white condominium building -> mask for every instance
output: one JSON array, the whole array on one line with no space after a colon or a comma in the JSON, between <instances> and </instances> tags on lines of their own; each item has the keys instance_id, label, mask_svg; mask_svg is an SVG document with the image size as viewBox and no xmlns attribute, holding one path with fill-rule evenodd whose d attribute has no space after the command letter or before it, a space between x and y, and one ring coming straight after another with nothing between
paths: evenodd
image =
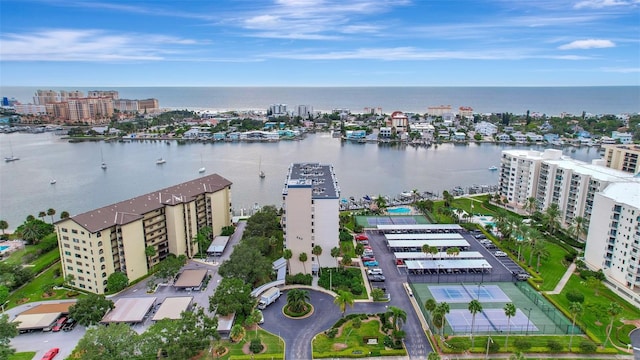
<instances>
[{"instance_id":1,"label":"white condominium building","mask_svg":"<svg viewBox=\"0 0 640 360\"><path fill-rule=\"evenodd\" d=\"M620 182L608 185L602 192L595 194L593 210L587 238L585 253L585 262L593 271L602 269L606 276L609 286L620 295L640 307L640 183L635 182L631 183Z\"/></svg>"},{"instance_id":2,"label":"white condominium building","mask_svg":"<svg viewBox=\"0 0 640 360\"><path fill-rule=\"evenodd\" d=\"M548 149L543 152L534 151L512 150L503 151L502 155L500 185L501 194L506 197L510 205L516 208L526 208L528 198L535 198L539 210L543 211L553 204L557 204L561 213L560 221L563 226L567 226L571 224L574 218L579 216L584 218L588 227L592 212L594 195L603 190L611 183L624 182L640 182L640 178L634 178L632 174L605 167L602 160L596 160L591 164L576 160L563 156L560 150Z\"/></svg>"},{"instance_id":3,"label":"white condominium building","mask_svg":"<svg viewBox=\"0 0 640 360\"><path fill-rule=\"evenodd\" d=\"M66 279L73 275L72 286L91 292L101 294L107 292L107 277L117 271L124 273L132 281L146 275L150 267L172 254L192 257L198 252L197 234L203 227L210 227L214 235L221 233L223 227L231 225L231 182L217 174L213 174L64 219L55 224L59 245L63 274ZM147 257L145 250L152 246L155 254Z\"/></svg>"},{"instance_id":4,"label":"white condominium building","mask_svg":"<svg viewBox=\"0 0 640 360\"><path fill-rule=\"evenodd\" d=\"M640 173L640 145L635 145L632 144L628 145L605 145L601 147L604 152L603 157L607 167L616 169L634 174Z\"/></svg>"},{"instance_id":5,"label":"white condominium building","mask_svg":"<svg viewBox=\"0 0 640 360\"><path fill-rule=\"evenodd\" d=\"M281 219L284 231L285 248L292 250L292 257L289 261L289 274L303 273L307 274L317 272L319 267L337 267L336 259L331 256L331 249L339 246L339 203L340 189L332 166L315 163L294 163L289 168L285 186L283 190L283 203L284 213ZM321 246L322 254L318 257L312 254L313 246ZM307 254L307 261L303 262L299 260L302 253Z\"/></svg>"}]
</instances>

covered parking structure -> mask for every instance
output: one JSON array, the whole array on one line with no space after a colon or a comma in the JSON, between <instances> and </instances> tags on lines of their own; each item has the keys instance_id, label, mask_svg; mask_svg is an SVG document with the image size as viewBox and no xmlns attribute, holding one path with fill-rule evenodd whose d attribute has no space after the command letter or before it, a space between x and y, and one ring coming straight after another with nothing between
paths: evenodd
<instances>
[{"instance_id":1,"label":"covered parking structure","mask_svg":"<svg viewBox=\"0 0 640 360\"><path fill-rule=\"evenodd\" d=\"M414 233L459 233L464 231L464 228L457 224L416 224L396 225L379 224L377 227L378 232L384 234Z\"/></svg>"},{"instance_id":2,"label":"covered parking structure","mask_svg":"<svg viewBox=\"0 0 640 360\"><path fill-rule=\"evenodd\" d=\"M466 240L389 240L387 246L391 252L417 252L421 251L423 245L427 245L436 247L442 251L452 247L457 247L459 250L464 251L468 249L470 245Z\"/></svg>"},{"instance_id":3,"label":"covered parking structure","mask_svg":"<svg viewBox=\"0 0 640 360\"><path fill-rule=\"evenodd\" d=\"M70 306L74 305L76 301L70 301L70 302L42 304L35 306L19 314L12 322L18 323L17 328L21 333L50 328L58 318L69 313Z\"/></svg>"},{"instance_id":4,"label":"covered parking structure","mask_svg":"<svg viewBox=\"0 0 640 360\"><path fill-rule=\"evenodd\" d=\"M101 321L102 324L117 323L123 323L134 324L143 322L147 314L156 301L156 297L138 297L136 298L123 298L119 299L114 303L115 307L105 315Z\"/></svg>"},{"instance_id":5,"label":"covered parking structure","mask_svg":"<svg viewBox=\"0 0 640 360\"><path fill-rule=\"evenodd\" d=\"M207 274L207 269L196 269L194 270L185 270L181 273L176 281L173 286L179 289L187 289L196 288L200 287L204 280Z\"/></svg>"},{"instance_id":6,"label":"covered parking structure","mask_svg":"<svg viewBox=\"0 0 640 360\"><path fill-rule=\"evenodd\" d=\"M463 260L455 260L452 259L448 260L410 260L405 262L407 270L410 274L422 274L445 273L474 272L478 273L491 272L492 267L485 259Z\"/></svg>"},{"instance_id":7,"label":"covered parking structure","mask_svg":"<svg viewBox=\"0 0 640 360\"><path fill-rule=\"evenodd\" d=\"M232 314L224 315L216 315L216 316L218 320L218 325L217 330L219 334L222 338L229 338L232 327L235 320L235 313L230 313Z\"/></svg>"},{"instance_id":8,"label":"covered parking structure","mask_svg":"<svg viewBox=\"0 0 640 360\"><path fill-rule=\"evenodd\" d=\"M229 236L218 236L213 239L213 240L207 250L207 255L212 256L221 256L226 248L230 238Z\"/></svg>"},{"instance_id":9,"label":"covered parking structure","mask_svg":"<svg viewBox=\"0 0 640 360\"><path fill-rule=\"evenodd\" d=\"M464 238L461 234L457 233L403 233L401 234L384 234L384 236L387 241L398 240L459 240Z\"/></svg>"},{"instance_id":10,"label":"covered parking structure","mask_svg":"<svg viewBox=\"0 0 640 360\"><path fill-rule=\"evenodd\" d=\"M153 317L152 316L152 321L158 321L166 318L169 319L180 319L182 312L190 310L193 302L193 297L169 297L164 300Z\"/></svg>"},{"instance_id":11,"label":"covered parking structure","mask_svg":"<svg viewBox=\"0 0 640 360\"><path fill-rule=\"evenodd\" d=\"M394 255L396 261L400 260L404 261L413 260L428 260L445 259L449 260L478 259L484 259L484 256L480 252L472 251L463 251L454 256L450 255L445 252L439 252L435 254L429 254L422 252L395 252Z\"/></svg>"}]
</instances>

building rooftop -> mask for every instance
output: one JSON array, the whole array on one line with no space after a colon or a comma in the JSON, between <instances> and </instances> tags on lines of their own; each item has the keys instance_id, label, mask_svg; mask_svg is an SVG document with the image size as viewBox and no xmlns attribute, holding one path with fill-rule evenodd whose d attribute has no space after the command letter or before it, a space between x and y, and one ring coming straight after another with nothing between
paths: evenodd
<instances>
[{"instance_id":1,"label":"building rooftop","mask_svg":"<svg viewBox=\"0 0 640 360\"><path fill-rule=\"evenodd\" d=\"M339 186L331 165L325 165L317 163L294 163L289 167L289 172L283 193L287 195L287 189L294 187L312 187L312 199L338 199L340 192Z\"/></svg>"},{"instance_id":2,"label":"building rooftop","mask_svg":"<svg viewBox=\"0 0 640 360\"><path fill-rule=\"evenodd\" d=\"M624 181L625 182L639 182L640 178L634 178L634 174L611 168L605 166L587 163L573 159L564 159L562 160L544 160L544 163L554 164L563 169L572 170L574 173L591 176L593 178L601 181L616 182Z\"/></svg>"},{"instance_id":3,"label":"building rooftop","mask_svg":"<svg viewBox=\"0 0 640 360\"><path fill-rule=\"evenodd\" d=\"M140 297L138 298L123 298L119 299L114 303L115 307L105 315L101 321L101 323L118 323L122 322L127 323L138 323L143 321L144 317L153 305L157 297Z\"/></svg>"},{"instance_id":4,"label":"building rooftop","mask_svg":"<svg viewBox=\"0 0 640 360\"><path fill-rule=\"evenodd\" d=\"M187 311L192 303L194 297L172 297L166 298L158 309L156 313L152 318L153 321L157 321L161 320L165 318L172 319L180 319L182 311Z\"/></svg>"},{"instance_id":5,"label":"building rooftop","mask_svg":"<svg viewBox=\"0 0 640 360\"><path fill-rule=\"evenodd\" d=\"M616 202L621 204L625 204L637 208L635 209L640 209L640 183L636 182L620 182L616 183L613 183L607 186L601 193L604 196L610 198Z\"/></svg>"},{"instance_id":6,"label":"building rooftop","mask_svg":"<svg viewBox=\"0 0 640 360\"><path fill-rule=\"evenodd\" d=\"M71 217L71 219L92 233L108 228L115 225L123 225L137 220L143 217L144 214L156 210L165 206L172 206L190 201L197 196L206 193L213 193L219 191L232 184L230 181L216 174L212 174L170 187L100 208Z\"/></svg>"},{"instance_id":7,"label":"building rooftop","mask_svg":"<svg viewBox=\"0 0 640 360\"><path fill-rule=\"evenodd\" d=\"M191 269L189 270L185 270L180 274L178 278L175 282L173 287L184 288L197 287L201 285L204 279L207 274L207 269Z\"/></svg>"}]
</instances>

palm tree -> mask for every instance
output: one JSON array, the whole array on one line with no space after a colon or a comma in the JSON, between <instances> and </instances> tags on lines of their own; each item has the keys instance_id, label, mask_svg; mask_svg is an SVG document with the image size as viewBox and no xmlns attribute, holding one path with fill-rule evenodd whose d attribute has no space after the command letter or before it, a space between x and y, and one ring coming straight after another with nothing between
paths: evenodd
<instances>
[{"instance_id":1,"label":"palm tree","mask_svg":"<svg viewBox=\"0 0 640 360\"><path fill-rule=\"evenodd\" d=\"M38 224L32 221L25 223L21 231L21 237L30 244L35 244L37 243L39 239L38 240L39 235Z\"/></svg>"},{"instance_id":2,"label":"palm tree","mask_svg":"<svg viewBox=\"0 0 640 360\"><path fill-rule=\"evenodd\" d=\"M42 219L43 223L44 221L44 219L46 216L47 215L45 211L40 211L38 215L38 217Z\"/></svg>"},{"instance_id":3,"label":"palm tree","mask_svg":"<svg viewBox=\"0 0 640 360\"><path fill-rule=\"evenodd\" d=\"M374 200L374 202L380 212L387 206L385 198L381 195L377 195L379 196Z\"/></svg>"},{"instance_id":4,"label":"palm tree","mask_svg":"<svg viewBox=\"0 0 640 360\"><path fill-rule=\"evenodd\" d=\"M236 324L231 328L230 335L231 340L235 342L239 342L245 335L245 331L243 327L239 324Z\"/></svg>"},{"instance_id":5,"label":"palm tree","mask_svg":"<svg viewBox=\"0 0 640 360\"><path fill-rule=\"evenodd\" d=\"M65 219L70 217L70 215L68 211L62 211L60 214L60 219Z\"/></svg>"},{"instance_id":6,"label":"palm tree","mask_svg":"<svg viewBox=\"0 0 640 360\"><path fill-rule=\"evenodd\" d=\"M336 259L336 263L338 258L340 254L340 249L339 247L335 247L331 249L330 253L332 258Z\"/></svg>"},{"instance_id":7,"label":"palm tree","mask_svg":"<svg viewBox=\"0 0 640 360\"><path fill-rule=\"evenodd\" d=\"M446 252L448 256L455 256L459 255L460 251L461 250L457 247L449 247L451 248L447 248Z\"/></svg>"},{"instance_id":8,"label":"palm tree","mask_svg":"<svg viewBox=\"0 0 640 360\"><path fill-rule=\"evenodd\" d=\"M407 316L406 312L403 310L397 307L393 306L389 306L388 309L387 314L388 314L392 317L393 321L393 326L395 330L400 330L399 320L401 320L403 323L406 322Z\"/></svg>"},{"instance_id":9,"label":"palm tree","mask_svg":"<svg viewBox=\"0 0 640 360\"><path fill-rule=\"evenodd\" d=\"M334 299L334 304L338 305L342 313L342 317L344 317L347 307L348 306L349 306L353 307L354 301L353 294L350 292L340 290L337 295Z\"/></svg>"},{"instance_id":10,"label":"palm tree","mask_svg":"<svg viewBox=\"0 0 640 360\"><path fill-rule=\"evenodd\" d=\"M437 305L436 301L432 298L429 299L425 301L425 309L431 314L435 309Z\"/></svg>"},{"instance_id":11,"label":"palm tree","mask_svg":"<svg viewBox=\"0 0 640 360\"><path fill-rule=\"evenodd\" d=\"M432 352L428 354L427 360L441 360L441 359L440 355L436 352Z\"/></svg>"},{"instance_id":12,"label":"palm tree","mask_svg":"<svg viewBox=\"0 0 640 360\"><path fill-rule=\"evenodd\" d=\"M2 230L2 234L4 235L5 234L5 230L8 229L9 225L7 221L5 220L0 220L0 230Z\"/></svg>"},{"instance_id":13,"label":"palm tree","mask_svg":"<svg viewBox=\"0 0 640 360\"><path fill-rule=\"evenodd\" d=\"M534 213L536 211L538 202L537 203L537 199L534 197L530 197L526 199L525 206L527 209L530 215Z\"/></svg>"},{"instance_id":14,"label":"palm tree","mask_svg":"<svg viewBox=\"0 0 640 360\"><path fill-rule=\"evenodd\" d=\"M52 208L49 208L47 211L47 216L48 214L51 218L51 221L52 225L54 221L52 216L56 214L56 210Z\"/></svg>"},{"instance_id":15,"label":"palm tree","mask_svg":"<svg viewBox=\"0 0 640 360\"><path fill-rule=\"evenodd\" d=\"M450 313L450 307L448 303L444 302L437 304L435 311L434 309L434 317L436 316L440 318L441 322L442 328L441 336L444 337L444 330L446 323L446 314Z\"/></svg>"},{"instance_id":16,"label":"palm tree","mask_svg":"<svg viewBox=\"0 0 640 360\"><path fill-rule=\"evenodd\" d=\"M585 217L578 216L574 218L573 217L572 226L573 230L573 234L576 236L576 240L580 242L580 236L584 234L586 231L585 227L586 221Z\"/></svg>"},{"instance_id":17,"label":"palm tree","mask_svg":"<svg viewBox=\"0 0 640 360\"><path fill-rule=\"evenodd\" d=\"M303 252L299 255L299 261L302 262L304 270L305 274L306 272L306 267L305 263L308 259L307 253Z\"/></svg>"},{"instance_id":18,"label":"palm tree","mask_svg":"<svg viewBox=\"0 0 640 360\"><path fill-rule=\"evenodd\" d=\"M151 258L156 255L156 250L154 246L150 245L145 248L145 254L147 258L148 269L149 268L151 268Z\"/></svg>"},{"instance_id":19,"label":"palm tree","mask_svg":"<svg viewBox=\"0 0 640 360\"><path fill-rule=\"evenodd\" d=\"M288 291L287 296L287 305L290 310L294 312L301 312L305 310L308 302L310 298L308 291L300 289L293 289Z\"/></svg>"},{"instance_id":20,"label":"palm tree","mask_svg":"<svg viewBox=\"0 0 640 360\"><path fill-rule=\"evenodd\" d=\"M607 308L607 313L610 317L610 322L609 327L607 333L607 337L603 346L603 348L605 348L609 339L610 339L610 336L616 316L622 312L622 307L617 303L613 302L612 301Z\"/></svg>"},{"instance_id":21,"label":"palm tree","mask_svg":"<svg viewBox=\"0 0 640 360\"><path fill-rule=\"evenodd\" d=\"M287 270L289 271L290 269L290 265L289 261L292 257L292 253L291 249L284 249L283 252L283 257L287 262Z\"/></svg>"},{"instance_id":22,"label":"palm tree","mask_svg":"<svg viewBox=\"0 0 640 360\"><path fill-rule=\"evenodd\" d=\"M553 203L545 210L543 222L544 222L546 226L549 233L553 234L558 226L560 214L560 210L558 204Z\"/></svg>"},{"instance_id":23,"label":"palm tree","mask_svg":"<svg viewBox=\"0 0 640 360\"><path fill-rule=\"evenodd\" d=\"M417 200L419 196L419 193L417 189L413 189L412 192L413 202L414 204Z\"/></svg>"},{"instance_id":24,"label":"palm tree","mask_svg":"<svg viewBox=\"0 0 640 360\"><path fill-rule=\"evenodd\" d=\"M320 268L321 268L319 260L319 258L323 251L322 247L319 245L315 245L313 248L311 253L316 256L318 265L318 271L320 274Z\"/></svg>"},{"instance_id":25,"label":"palm tree","mask_svg":"<svg viewBox=\"0 0 640 360\"><path fill-rule=\"evenodd\" d=\"M548 250L547 250L543 241L539 241L536 245L532 250L532 254L533 252L537 257L537 261L536 272L540 273L539 272L539 269L541 258L547 259L550 254Z\"/></svg>"},{"instance_id":26,"label":"palm tree","mask_svg":"<svg viewBox=\"0 0 640 360\"><path fill-rule=\"evenodd\" d=\"M448 191L444 190L442 194L444 203L444 206L448 208L451 207L452 203L454 199L453 195L451 195Z\"/></svg>"},{"instance_id":27,"label":"palm tree","mask_svg":"<svg viewBox=\"0 0 640 360\"><path fill-rule=\"evenodd\" d=\"M579 315L583 312L583 308L581 303L577 302L571 302L569 306L569 311L572 315L572 325L569 344L568 343L568 348L569 352L571 352L572 344L572 339L574 334L576 318Z\"/></svg>"},{"instance_id":28,"label":"palm tree","mask_svg":"<svg viewBox=\"0 0 640 360\"><path fill-rule=\"evenodd\" d=\"M471 340L472 342L471 347L475 346L474 345L474 341L473 332L475 324L475 318L477 313L482 311L482 306L481 304L478 300L474 299L468 304L468 309L472 315L471 334Z\"/></svg>"},{"instance_id":29,"label":"palm tree","mask_svg":"<svg viewBox=\"0 0 640 360\"><path fill-rule=\"evenodd\" d=\"M505 316L508 318L508 322L507 333L505 341L505 348L509 347L508 346L508 339L510 331L510 318L516 315L516 308L514 304L512 303L507 303L503 309L504 309Z\"/></svg>"}]
</instances>

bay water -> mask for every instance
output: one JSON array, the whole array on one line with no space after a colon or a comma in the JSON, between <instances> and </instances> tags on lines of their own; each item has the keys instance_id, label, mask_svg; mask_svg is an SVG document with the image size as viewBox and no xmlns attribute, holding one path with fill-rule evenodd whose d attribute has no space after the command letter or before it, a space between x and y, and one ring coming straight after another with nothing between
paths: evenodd
<instances>
[{"instance_id":1,"label":"bay water","mask_svg":"<svg viewBox=\"0 0 640 360\"><path fill-rule=\"evenodd\" d=\"M395 196L404 191L418 190L438 193L459 186L465 188L475 185L497 185L498 172L488 170L492 166L499 166L501 150L516 148L543 150L543 147L497 145L472 143L467 145L442 144L432 148L344 142L326 133L309 134L304 140L267 143L188 143L180 146L177 142L154 141L122 142L92 142L70 143L51 133L35 134L13 133L0 135L0 157L9 156L11 151L21 160L0 164L0 219L8 220L10 229L14 229L30 214L35 216L49 208L57 209L56 220L63 209L73 215L187 181L203 175L197 172L199 168L206 167L206 174L216 173L232 181L232 206L234 210L251 209L255 204L281 207L283 189L289 165L294 162L317 162L334 165L342 198L384 195ZM585 162L599 157L597 148L565 148L564 153ZM161 157L167 162L157 166L156 160ZM267 175L263 180L259 176L260 168ZM101 169L100 165L103 160L108 166L106 170Z\"/></svg>"}]
</instances>

